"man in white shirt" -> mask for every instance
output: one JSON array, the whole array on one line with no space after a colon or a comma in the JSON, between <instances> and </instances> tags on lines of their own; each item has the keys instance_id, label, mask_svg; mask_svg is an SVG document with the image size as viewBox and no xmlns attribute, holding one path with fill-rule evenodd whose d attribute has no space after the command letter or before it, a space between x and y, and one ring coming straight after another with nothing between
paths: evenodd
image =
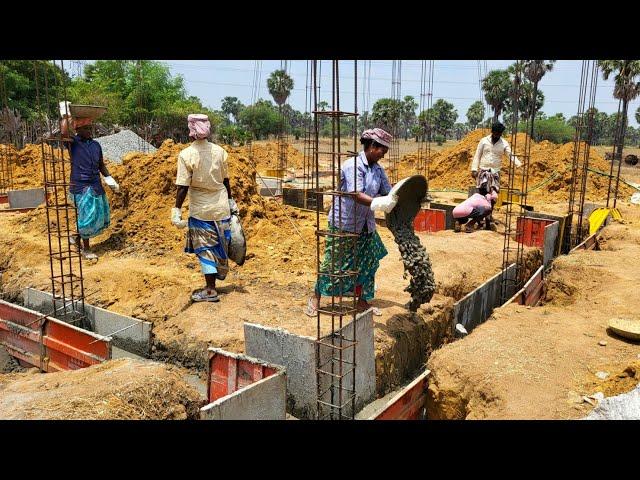
<instances>
[{"instance_id":1,"label":"man in white shirt","mask_svg":"<svg viewBox=\"0 0 640 480\"><path fill-rule=\"evenodd\" d=\"M207 140L210 134L210 123L206 115L193 114L188 117L190 135L194 140L191 145L180 152L178 159L176 184L177 188L176 202L171 215L171 222L179 228L188 227L185 252L197 254L206 282L206 286L192 294L192 301L205 301L216 302L220 300L216 291L216 279L224 280L228 271L228 243L230 239L230 216L238 212L238 208L231 195L227 163L228 153L221 147ZM181 220L181 206L189 192L189 216L188 221Z\"/></svg>"},{"instance_id":2,"label":"man in white shirt","mask_svg":"<svg viewBox=\"0 0 640 480\"><path fill-rule=\"evenodd\" d=\"M491 134L481 139L476 150L471 166L471 172L474 179L476 179L476 185L481 195L491 194L492 191L498 194L500 186L500 180L499 176L502 163L502 156L506 154L510 161L512 160L518 168L523 164L520 161L512 152L510 146L506 140L501 138L506 126L502 124L497 122L492 125ZM495 225L492 216L486 217L486 229L495 230ZM492 207L496 201L492 200Z\"/></svg>"}]
</instances>

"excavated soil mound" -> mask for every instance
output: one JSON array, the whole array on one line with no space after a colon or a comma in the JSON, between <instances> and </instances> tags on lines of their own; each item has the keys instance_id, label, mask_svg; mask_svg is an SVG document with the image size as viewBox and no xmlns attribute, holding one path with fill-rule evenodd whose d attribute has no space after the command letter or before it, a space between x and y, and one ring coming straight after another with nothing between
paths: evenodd
<instances>
[{"instance_id":1,"label":"excavated soil mound","mask_svg":"<svg viewBox=\"0 0 640 480\"><path fill-rule=\"evenodd\" d=\"M568 199L569 194L574 143L559 145L546 141L531 143L529 174L529 189L531 198L543 198L548 201L563 201ZM489 134L488 130L476 130L469 133L454 147L431 154L430 175L430 189L446 188L466 190L475 183L470 174L470 167L480 139ZM606 198L608 187L608 178L589 171L587 186L587 200L594 200ZM610 164L592 148L590 150L589 167L609 174ZM417 152L403 156L400 172L408 174L415 167L418 156ZM527 137L526 133L518 133L516 141L516 155L522 155ZM631 188L621 182L619 190L619 198L628 198L632 192ZM516 169L515 188L519 188L521 181L521 169ZM506 185L507 179L504 173L501 181L502 185ZM504 156L502 165L507 166L508 160ZM511 135L503 137L511 144ZM548 182L534 190L534 188L546 181Z\"/></svg>"},{"instance_id":2,"label":"excavated soil mound","mask_svg":"<svg viewBox=\"0 0 640 480\"><path fill-rule=\"evenodd\" d=\"M128 253L135 252L161 255L169 251L183 249L185 231L176 229L169 222L170 210L175 201L175 183L178 153L188 145L166 140L154 154L133 152L125 156L122 165L109 165L110 172L120 185L120 193L114 194L106 187L112 214L109 236L103 246ZM249 255L253 246L261 246L264 242L274 247L270 253L282 254L284 263L296 263L295 258L304 252L308 258L313 255L314 231L312 215L261 197L258 193L255 169L248 158L248 148L223 146L229 153L229 173L233 196L238 204L245 233L249 240ZM19 153L19 160L14 171L17 185L21 188L25 188L42 185L41 149L39 145L29 145ZM45 220L43 208L25 215L21 222L31 223L40 231L39 224ZM273 144L255 146L256 154L268 159L277 154L277 147ZM183 218L187 216L186 207L183 212Z\"/></svg>"},{"instance_id":3,"label":"excavated soil mound","mask_svg":"<svg viewBox=\"0 0 640 480\"><path fill-rule=\"evenodd\" d=\"M602 251L579 251L555 259L551 271L546 280L546 295L542 304L534 308L511 304L497 309L488 320L463 339L452 343L435 352L427 362L431 373L427 404L428 417L438 419L545 419L583 418L594 405L582 399L600 391L608 396L631 390L639 382L636 363L640 352L640 344L621 338L607 330L610 318L636 318L640 303L636 294L640 261L640 231L637 225L611 224L601 233L605 241Z\"/></svg>"},{"instance_id":4,"label":"excavated soil mound","mask_svg":"<svg viewBox=\"0 0 640 480\"><path fill-rule=\"evenodd\" d=\"M197 391L183 381L176 367L153 362L128 359L118 359L87 368L71 371L42 374L33 369L26 373L0 375L0 419L78 419L85 420L108 419L150 419L161 420L198 418L202 402Z\"/></svg>"},{"instance_id":5,"label":"excavated soil mound","mask_svg":"<svg viewBox=\"0 0 640 480\"><path fill-rule=\"evenodd\" d=\"M254 142L252 146L253 153L253 157L257 167L270 169L277 168L278 164L278 144L274 142L262 143L258 143ZM302 168L304 163L304 155L296 148L289 144L286 144L286 162L288 168ZM240 147L245 151L247 147ZM228 149L233 147L224 147Z\"/></svg>"}]
</instances>

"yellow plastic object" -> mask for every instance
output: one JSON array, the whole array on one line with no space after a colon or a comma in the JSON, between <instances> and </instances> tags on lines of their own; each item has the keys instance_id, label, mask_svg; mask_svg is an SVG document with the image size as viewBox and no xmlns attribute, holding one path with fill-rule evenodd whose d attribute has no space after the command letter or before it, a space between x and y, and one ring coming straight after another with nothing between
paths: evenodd
<instances>
[{"instance_id":1,"label":"yellow plastic object","mask_svg":"<svg viewBox=\"0 0 640 480\"><path fill-rule=\"evenodd\" d=\"M620 211L616 208L610 209L601 207L596 209L591 213L589 217L590 229L589 231L590 235L598 231L602 226L606 220L610 213L612 218L616 220L621 220L622 218Z\"/></svg>"}]
</instances>

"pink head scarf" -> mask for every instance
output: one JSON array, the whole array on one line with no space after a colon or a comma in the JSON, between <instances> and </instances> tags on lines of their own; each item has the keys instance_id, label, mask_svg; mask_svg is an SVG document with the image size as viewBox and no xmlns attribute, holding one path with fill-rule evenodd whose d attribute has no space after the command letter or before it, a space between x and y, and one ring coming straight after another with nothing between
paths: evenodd
<instances>
[{"instance_id":1,"label":"pink head scarf","mask_svg":"<svg viewBox=\"0 0 640 480\"><path fill-rule=\"evenodd\" d=\"M393 137L389 133L384 130L380 128L375 128L373 129L369 129L364 131L361 137L363 139L372 139L378 143L384 146L389 147Z\"/></svg>"},{"instance_id":2,"label":"pink head scarf","mask_svg":"<svg viewBox=\"0 0 640 480\"><path fill-rule=\"evenodd\" d=\"M210 122L207 115L201 114L189 114L188 118L189 136L198 139L204 139L209 137L211 127Z\"/></svg>"}]
</instances>

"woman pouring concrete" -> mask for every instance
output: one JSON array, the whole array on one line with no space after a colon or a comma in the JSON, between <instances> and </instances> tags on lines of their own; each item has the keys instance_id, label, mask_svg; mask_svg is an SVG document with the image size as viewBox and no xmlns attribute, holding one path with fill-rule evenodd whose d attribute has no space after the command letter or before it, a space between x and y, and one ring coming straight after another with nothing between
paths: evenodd
<instances>
[{"instance_id":1,"label":"woman pouring concrete","mask_svg":"<svg viewBox=\"0 0 640 480\"><path fill-rule=\"evenodd\" d=\"M356 157L352 157L344 161L341 168L340 192L357 192L355 208L351 197L334 197L329 216L329 231L334 232L343 232L358 233L355 251L351 246L352 239L348 237L326 237L324 259L320 267L320 272L330 272L332 252L341 251L342 265L334 265L334 270L350 270L357 266L359 272L354 284L352 279L340 281L329 275L320 275L315 287L315 295L309 299L304 311L309 316L316 315L321 296L343 295L355 293L358 299L357 308L361 312L371 308L369 302L374 296L375 273L379 267L379 262L388 253L376 229L374 211L379 210L386 212L391 212L398 200L389 194L391 186L382 166L378 163L388 151L392 137L389 133L380 128L364 130L360 140L364 150ZM381 315L380 309L373 307L374 315Z\"/></svg>"}]
</instances>

